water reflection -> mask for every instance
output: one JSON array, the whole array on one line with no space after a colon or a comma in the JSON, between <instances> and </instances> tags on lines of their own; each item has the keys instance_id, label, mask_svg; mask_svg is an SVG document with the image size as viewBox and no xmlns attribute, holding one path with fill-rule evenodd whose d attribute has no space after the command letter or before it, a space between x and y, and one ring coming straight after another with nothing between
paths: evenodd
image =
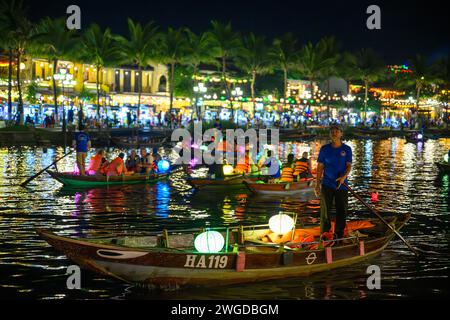
<instances>
[{"instance_id":1,"label":"water reflection","mask_svg":"<svg viewBox=\"0 0 450 320\"><path fill-rule=\"evenodd\" d=\"M450 188L448 175L439 175L435 163L441 160L450 147L450 139L428 140L421 146L409 143L399 138L360 141L354 140L346 142L353 148L354 162L350 183L369 202L371 193L378 190L379 200L375 205L380 211L413 212L411 221L401 232L415 247L437 253L425 255L421 260L416 260L400 240L394 240L382 254L363 264L348 267L331 272L313 275L307 278L270 281L256 284L170 292L156 292L140 289L84 271L84 292L73 292L65 289L65 268L72 263L36 236L34 228L39 227L55 230L64 235L89 237L123 232L136 233L166 229L184 229L190 227L266 223L271 215L281 212L295 213L306 224L318 221L318 205L314 198L282 197L262 197L253 195L244 188L239 189L193 192L183 173L178 173L166 181L151 185L119 186L89 189L67 189L44 173L29 184L28 188L20 188L18 184L63 154L62 148L44 150L40 148L26 147L0 148L0 272L2 276L0 293L11 297L70 298L105 299L109 298L184 299L351 299L370 298L439 297L450 292L445 283L450 268L449 235ZM321 145L328 141L315 141L309 143L287 142L282 144L280 157L284 159L290 151L298 155L305 149L309 150L312 158L316 160ZM383 274L382 291L369 290L365 287L366 269L369 264L381 265ZM366 209L357 201L350 197L350 218L361 217ZM57 163L60 171L73 171L75 156L71 155Z\"/></svg>"}]
</instances>

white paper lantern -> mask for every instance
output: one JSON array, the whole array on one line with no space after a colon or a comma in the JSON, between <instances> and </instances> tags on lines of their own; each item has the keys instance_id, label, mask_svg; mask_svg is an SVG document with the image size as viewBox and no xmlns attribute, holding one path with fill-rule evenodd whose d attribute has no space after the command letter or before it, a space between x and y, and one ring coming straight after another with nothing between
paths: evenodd
<instances>
[{"instance_id":1,"label":"white paper lantern","mask_svg":"<svg viewBox=\"0 0 450 320\"><path fill-rule=\"evenodd\" d=\"M283 234L291 230L294 226L294 220L289 216L285 214L277 214L279 215L272 216L269 220L269 227L272 232L279 234Z\"/></svg>"}]
</instances>

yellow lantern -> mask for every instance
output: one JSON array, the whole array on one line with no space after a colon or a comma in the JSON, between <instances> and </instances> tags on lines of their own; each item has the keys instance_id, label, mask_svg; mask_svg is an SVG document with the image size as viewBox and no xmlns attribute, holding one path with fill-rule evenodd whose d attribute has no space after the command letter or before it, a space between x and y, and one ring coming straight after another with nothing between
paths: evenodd
<instances>
[{"instance_id":1,"label":"yellow lantern","mask_svg":"<svg viewBox=\"0 0 450 320\"><path fill-rule=\"evenodd\" d=\"M223 167L223 171L224 175L229 175L233 174L234 169L232 165L226 164L228 165L224 165Z\"/></svg>"},{"instance_id":2,"label":"yellow lantern","mask_svg":"<svg viewBox=\"0 0 450 320\"><path fill-rule=\"evenodd\" d=\"M283 234L291 230L294 226L294 221L289 215L283 214L277 214L279 215L272 216L269 220L269 227L272 232L279 234Z\"/></svg>"}]
</instances>

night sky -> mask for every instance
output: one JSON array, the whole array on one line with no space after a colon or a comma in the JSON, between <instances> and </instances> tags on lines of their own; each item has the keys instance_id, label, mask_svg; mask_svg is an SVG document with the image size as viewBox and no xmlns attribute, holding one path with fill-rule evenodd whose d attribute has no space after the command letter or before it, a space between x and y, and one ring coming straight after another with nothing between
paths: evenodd
<instances>
[{"instance_id":1,"label":"night sky","mask_svg":"<svg viewBox=\"0 0 450 320\"><path fill-rule=\"evenodd\" d=\"M231 21L234 29L244 32L255 32L271 39L286 32L293 32L301 43L316 41L324 36L335 35L345 50L353 51L363 47L371 47L378 51L388 63L405 63L407 58L417 53L425 54L432 60L438 56L449 53L448 11L444 1L431 0L421 1L377 1L355 0L346 1L314 0L283 1L279 0L264 1L248 0L207 1L203 0L139 0L106 1L102 0L75 0L37 1L25 0L30 9L30 17L36 21L45 16L55 17L64 16L68 5L75 4L80 5L82 16L82 28L94 22L103 27L110 27L114 33L126 34L127 29L126 18L130 17L139 22L154 20L163 30L170 26L177 28L185 26L196 32L202 32L209 28L211 20L215 19L224 22ZM381 30L367 30L366 25L366 8L373 3L381 7Z\"/></svg>"}]
</instances>

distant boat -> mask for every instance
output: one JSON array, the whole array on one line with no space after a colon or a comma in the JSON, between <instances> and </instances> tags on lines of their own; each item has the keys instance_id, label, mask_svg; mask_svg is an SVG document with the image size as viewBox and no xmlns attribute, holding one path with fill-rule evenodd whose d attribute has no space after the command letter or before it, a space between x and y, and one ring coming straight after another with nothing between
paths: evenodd
<instances>
[{"instance_id":1,"label":"distant boat","mask_svg":"<svg viewBox=\"0 0 450 320\"><path fill-rule=\"evenodd\" d=\"M168 178L171 173L157 174L136 174L115 176L97 175L87 175L83 176L78 174L63 172L59 172L47 170L51 177L67 186L78 187L106 186L108 185L131 184L154 183Z\"/></svg>"},{"instance_id":2,"label":"distant boat","mask_svg":"<svg viewBox=\"0 0 450 320\"><path fill-rule=\"evenodd\" d=\"M247 187L251 191L256 194L269 195L290 195L302 193L313 190L314 188L313 184L314 178L304 179L303 181L293 182L266 183L259 183L253 179L245 179L244 182Z\"/></svg>"},{"instance_id":3,"label":"distant boat","mask_svg":"<svg viewBox=\"0 0 450 320\"><path fill-rule=\"evenodd\" d=\"M161 147L168 142L168 137L141 137L137 138L137 137L133 138L127 137L110 137L111 141L117 146L121 148L127 149L146 148L157 148Z\"/></svg>"},{"instance_id":4,"label":"distant boat","mask_svg":"<svg viewBox=\"0 0 450 320\"><path fill-rule=\"evenodd\" d=\"M327 271L362 262L382 252L394 237L394 232L378 219L350 221L346 224L351 231L348 237L337 243L333 240L319 240L320 227L308 228L298 227L293 235L291 231L281 237L271 232L267 225L221 228L215 228L221 236L223 245L219 251L214 253L199 252L194 245L196 235L203 231L199 229L169 232L163 231L148 235L127 235L88 239L63 237L44 230L37 230L38 234L52 246L77 264L100 274L118 279L125 282L152 285L163 288L176 288L182 286L216 286L297 277L307 277L314 273ZM410 214L400 214L386 219L397 231L401 229L410 218Z\"/></svg>"},{"instance_id":5,"label":"distant boat","mask_svg":"<svg viewBox=\"0 0 450 320\"><path fill-rule=\"evenodd\" d=\"M255 176L253 175L234 174L234 175L225 176L224 178L188 178L188 182L195 188L205 188L203 187L210 188L231 187L235 186L240 187L244 187L243 183L245 179L250 178Z\"/></svg>"}]
</instances>

